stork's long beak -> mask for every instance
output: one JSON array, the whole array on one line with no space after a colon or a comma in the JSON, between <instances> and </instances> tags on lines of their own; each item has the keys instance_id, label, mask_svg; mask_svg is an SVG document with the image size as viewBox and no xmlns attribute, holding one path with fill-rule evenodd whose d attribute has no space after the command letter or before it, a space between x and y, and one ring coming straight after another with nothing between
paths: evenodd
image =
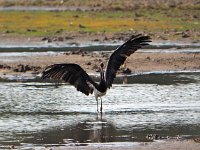
<instances>
[{"instance_id":1,"label":"stork's long beak","mask_svg":"<svg viewBox=\"0 0 200 150\"><path fill-rule=\"evenodd\" d=\"M103 62L101 62L99 66L99 71L102 72L103 72L104 66Z\"/></svg>"},{"instance_id":2,"label":"stork's long beak","mask_svg":"<svg viewBox=\"0 0 200 150\"><path fill-rule=\"evenodd\" d=\"M100 65L99 67L99 72L102 73L103 71L103 69Z\"/></svg>"}]
</instances>

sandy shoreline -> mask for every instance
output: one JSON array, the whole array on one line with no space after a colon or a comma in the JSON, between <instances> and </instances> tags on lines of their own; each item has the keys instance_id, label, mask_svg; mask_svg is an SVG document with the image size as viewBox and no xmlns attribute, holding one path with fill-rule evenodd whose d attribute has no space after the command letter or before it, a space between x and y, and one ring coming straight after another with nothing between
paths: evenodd
<instances>
[{"instance_id":1,"label":"sandy shoreline","mask_svg":"<svg viewBox=\"0 0 200 150\"><path fill-rule=\"evenodd\" d=\"M58 150L66 149L72 150L76 149L77 150L97 150L95 149L104 150L189 150L187 149L194 150L199 150L200 146L200 144L198 143L196 143L192 140L177 141L177 140L172 140L167 141L161 141L145 143L146 142L139 143L139 144L134 146L134 145L120 146L113 146L112 144L108 145L100 146L83 146L69 147L71 146L63 147L53 148L51 149Z\"/></svg>"},{"instance_id":2,"label":"sandy shoreline","mask_svg":"<svg viewBox=\"0 0 200 150\"><path fill-rule=\"evenodd\" d=\"M102 143L89 143L77 144L61 145L54 145L38 146L34 147L34 148L42 150L66 150L64 149L71 150L114 150L199 150L200 146L200 143L195 140L191 139L180 140L176 139L170 139L168 140L157 140L153 142L135 142L137 143L131 142L120 142ZM20 148L18 147L13 147L16 148Z\"/></svg>"},{"instance_id":3,"label":"sandy shoreline","mask_svg":"<svg viewBox=\"0 0 200 150\"><path fill-rule=\"evenodd\" d=\"M191 150L199 150L200 146L199 143L195 143L194 141L190 140L182 141L178 141L175 140L171 141L162 141L147 143L141 143L135 146L130 146L132 145L126 146L114 146L110 145L104 146L91 146L83 147L85 146L75 147L67 147L67 149L71 150L75 149L79 150L93 150L97 149L102 150L114 150L112 149L119 150L143 150L147 149L152 150L186 150L190 149ZM66 147L60 147L56 148L54 148L52 149L59 150L66 149Z\"/></svg>"}]
</instances>

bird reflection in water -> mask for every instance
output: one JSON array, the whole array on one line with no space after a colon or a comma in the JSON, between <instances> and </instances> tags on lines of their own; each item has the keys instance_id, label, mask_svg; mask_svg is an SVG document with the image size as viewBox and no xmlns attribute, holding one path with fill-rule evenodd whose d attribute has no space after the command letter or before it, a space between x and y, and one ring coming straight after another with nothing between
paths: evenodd
<instances>
[{"instance_id":1,"label":"bird reflection in water","mask_svg":"<svg viewBox=\"0 0 200 150\"><path fill-rule=\"evenodd\" d=\"M29 138L25 139L21 142L24 143L43 144L73 144L78 145L82 143L92 143L96 143L111 142L115 141L115 137L112 135L115 135L116 131L115 126L111 123L110 123L106 121L108 120L95 118L96 119L90 119L78 122L77 124L72 125L68 125L63 128L58 128L56 127L52 129L46 130L42 132L36 133Z\"/></svg>"},{"instance_id":2,"label":"bird reflection in water","mask_svg":"<svg viewBox=\"0 0 200 150\"><path fill-rule=\"evenodd\" d=\"M75 139L77 139L77 142L83 143L87 142L98 143L109 142L113 142L114 140L113 134L116 132L113 124L107 122L106 120L102 119L98 119L94 120L86 120L77 124L74 131L76 132L75 135L76 135Z\"/></svg>"}]
</instances>

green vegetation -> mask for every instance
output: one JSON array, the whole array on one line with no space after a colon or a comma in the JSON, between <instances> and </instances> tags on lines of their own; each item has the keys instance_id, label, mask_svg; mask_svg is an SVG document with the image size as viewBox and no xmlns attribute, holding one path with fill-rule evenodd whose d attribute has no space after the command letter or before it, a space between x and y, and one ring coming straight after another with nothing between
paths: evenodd
<instances>
[{"instance_id":1,"label":"green vegetation","mask_svg":"<svg viewBox=\"0 0 200 150\"><path fill-rule=\"evenodd\" d=\"M198 9L189 9L185 10L174 8L169 10L143 9L139 9L136 11L111 11L71 11L0 11L0 33L11 35L43 36L49 36L62 33L69 32L92 32L96 33L101 32L108 32L115 33L133 30L136 31L144 31L154 33L165 31L175 30L178 32L189 30L196 31L200 31L200 18L199 20L200 12Z\"/></svg>"},{"instance_id":2,"label":"green vegetation","mask_svg":"<svg viewBox=\"0 0 200 150\"><path fill-rule=\"evenodd\" d=\"M173 8L199 8L200 4L195 0L165 0L163 3L163 0L139 0L141 1L133 0L128 0L124 1L120 0L0 0L0 6L6 7L17 6L54 6L52 7L58 6L77 7L88 7L92 8L99 7L104 10L117 10L115 9L125 10L129 9L134 10L140 8L154 8L158 9Z\"/></svg>"}]
</instances>

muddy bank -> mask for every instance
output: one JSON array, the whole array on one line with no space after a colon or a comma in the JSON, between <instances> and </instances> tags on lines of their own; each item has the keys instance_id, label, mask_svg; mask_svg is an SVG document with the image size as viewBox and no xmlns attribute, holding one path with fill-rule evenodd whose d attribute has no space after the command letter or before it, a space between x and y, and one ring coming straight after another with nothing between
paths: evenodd
<instances>
[{"instance_id":1,"label":"muddy bank","mask_svg":"<svg viewBox=\"0 0 200 150\"><path fill-rule=\"evenodd\" d=\"M98 74L98 66L100 62L104 62L106 64L112 51L102 52L90 52L78 50L77 51L61 52L28 53L27 55L17 52L15 56L14 53L1 53L0 60L0 70L1 78L6 78L11 75L12 76L32 78L41 73L47 66L58 63L77 63L82 67L90 74ZM147 50L143 49L138 51L132 55L127 59L125 64L119 69L119 74L127 74L125 75L133 74L137 74L146 72L159 71L196 71L200 70L200 53L188 49L185 53L179 53L178 50L171 50L163 52L160 50L157 52L152 52L151 50Z\"/></svg>"},{"instance_id":2,"label":"muddy bank","mask_svg":"<svg viewBox=\"0 0 200 150\"><path fill-rule=\"evenodd\" d=\"M156 141L152 142L142 142L138 143L126 142L118 142L104 143L84 144L86 143L81 144L61 145L57 144L51 145L46 145L45 147L41 146L34 147L37 148L38 148L42 150L50 149L57 150L66 150L64 149L73 150L97 150L95 149L104 150L114 150L112 149L119 150L162 150L180 150L178 149L185 150L189 150L187 149L195 150L199 150L200 144L197 138L193 139L188 139L182 140L177 139L161 140ZM12 148L18 148L14 146L13 146Z\"/></svg>"},{"instance_id":3,"label":"muddy bank","mask_svg":"<svg viewBox=\"0 0 200 150\"><path fill-rule=\"evenodd\" d=\"M70 150L76 149L79 150L93 150L97 149L106 150L112 150L114 148L116 150L153 150L151 149L158 150L169 150L167 149L174 150L180 149L182 150L186 150L190 149L195 150L199 150L200 145L191 140L180 141L176 140L170 140L168 141L161 141L150 143L141 143L137 145L131 145L130 143L124 146L120 146L120 144L119 142L119 146L114 146L111 144L106 145L106 144L103 146L101 146L101 144L94 146L88 146L86 147L82 146L70 147L66 147L62 146L57 148L56 147L54 148L55 150L60 149L58 150L66 149L66 148Z\"/></svg>"}]
</instances>

